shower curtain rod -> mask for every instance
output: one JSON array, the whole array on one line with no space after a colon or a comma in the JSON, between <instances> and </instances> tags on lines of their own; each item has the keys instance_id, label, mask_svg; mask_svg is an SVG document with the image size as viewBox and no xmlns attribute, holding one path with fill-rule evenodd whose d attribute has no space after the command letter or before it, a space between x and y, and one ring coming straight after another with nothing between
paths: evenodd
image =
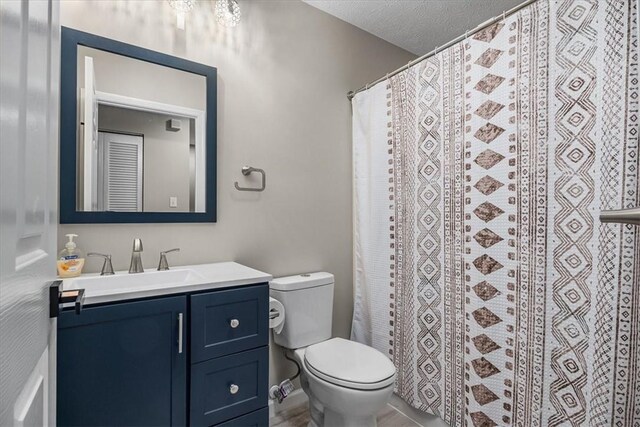
<instances>
[{"instance_id":1,"label":"shower curtain rod","mask_svg":"<svg viewBox=\"0 0 640 427\"><path fill-rule=\"evenodd\" d=\"M500 21L538 0L527 0L522 3L506 11L501 14L486 21L476 27L472 30L464 33L442 46L438 46L432 51L411 61L407 64L384 76L376 80L365 85L354 91L349 91L347 94L348 99L352 100L355 95L395 75L428 58L448 48L474 34Z\"/></svg>"}]
</instances>

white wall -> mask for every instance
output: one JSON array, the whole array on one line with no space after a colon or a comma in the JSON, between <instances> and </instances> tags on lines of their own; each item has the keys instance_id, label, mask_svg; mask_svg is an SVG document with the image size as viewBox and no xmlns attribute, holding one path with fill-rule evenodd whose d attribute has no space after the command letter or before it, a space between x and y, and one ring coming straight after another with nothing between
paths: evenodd
<instances>
[{"instance_id":1,"label":"white wall","mask_svg":"<svg viewBox=\"0 0 640 427\"><path fill-rule=\"evenodd\" d=\"M175 28L175 15L166 1L62 1L61 20L63 25L218 67L218 222L214 224L183 224L65 225L59 227L60 246L66 233L76 232L81 249L113 254L114 268L122 270L128 268L132 239L139 236L144 242L144 268L155 268L161 250L180 246L181 252L169 255L169 263L173 265L233 260L278 276L321 270L332 272L336 277L334 304L334 335L345 337L349 336L352 311L351 106L345 94L406 63L415 56L299 1L282 0L258 1L239 0L243 16L239 27L227 29L215 23L212 1L199 1L187 19L186 32ZM237 192L233 186L233 181L249 184L240 171L243 164L264 168L268 176L266 192L260 193ZM294 371L291 365L281 359L279 350L272 346L272 382ZM87 262L87 271L99 271L101 260L92 259Z\"/></svg>"}]
</instances>

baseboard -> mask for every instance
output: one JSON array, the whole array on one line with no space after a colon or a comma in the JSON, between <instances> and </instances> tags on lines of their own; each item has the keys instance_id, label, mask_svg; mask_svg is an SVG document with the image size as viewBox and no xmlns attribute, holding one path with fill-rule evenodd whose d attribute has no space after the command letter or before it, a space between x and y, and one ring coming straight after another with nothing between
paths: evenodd
<instances>
[{"instance_id":1,"label":"baseboard","mask_svg":"<svg viewBox=\"0 0 640 427\"><path fill-rule=\"evenodd\" d=\"M406 402L394 393L391 398L389 404L395 408L395 409L421 426L426 427L449 427L449 425L443 421L440 417L426 413L415 408L406 403Z\"/></svg>"},{"instance_id":2,"label":"baseboard","mask_svg":"<svg viewBox=\"0 0 640 427\"><path fill-rule=\"evenodd\" d=\"M270 398L268 405L269 409L269 417L271 418L280 412L285 411L293 407L303 404L308 400L307 396L301 388L300 388L293 391L282 403L278 403Z\"/></svg>"}]
</instances>

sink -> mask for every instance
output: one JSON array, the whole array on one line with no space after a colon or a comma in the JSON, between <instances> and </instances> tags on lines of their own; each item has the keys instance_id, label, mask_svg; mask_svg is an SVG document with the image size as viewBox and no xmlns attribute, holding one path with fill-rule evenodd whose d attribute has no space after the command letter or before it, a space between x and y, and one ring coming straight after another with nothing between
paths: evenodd
<instances>
[{"instance_id":1,"label":"sink","mask_svg":"<svg viewBox=\"0 0 640 427\"><path fill-rule=\"evenodd\" d=\"M128 293L156 289L176 287L203 282L205 280L202 275L190 269L174 269L165 271L153 271L133 274L123 273L118 273L114 275L100 276L79 277L71 280L65 280L64 290L85 289L85 297L89 297L98 296L106 294Z\"/></svg>"},{"instance_id":2,"label":"sink","mask_svg":"<svg viewBox=\"0 0 640 427\"><path fill-rule=\"evenodd\" d=\"M62 290L84 289L84 306L176 294L180 294L267 282L272 279L271 275L258 271L234 262L220 262L205 264L176 266L166 271L158 271L154 269L141 273L130 274L126 271L119 271L114 275L101 276L96 273L84 274L75 278L63 279Z\"/></svg>"}]
</instances>

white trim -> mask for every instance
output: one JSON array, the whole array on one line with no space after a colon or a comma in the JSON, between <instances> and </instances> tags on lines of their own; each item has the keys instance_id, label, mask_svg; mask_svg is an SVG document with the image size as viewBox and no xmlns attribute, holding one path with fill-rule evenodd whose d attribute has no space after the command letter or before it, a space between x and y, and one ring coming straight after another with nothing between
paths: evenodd
<instances>
[{"instance_id":1,"label":"white trim","mask_svg":"<svg viewBox=\"0 0 640 427\"><path fill-rule=\"evenodd\" d=\"M132 97L100 91L95 91L96 97L99 104L107 105L137 110L166 114L178 115L191 118L205 118L205 111L181 106Z\"/></svg>"},{"instance_id":2,"label":"white trim","mask_svg":"<svg viewBox=\"0 0 640 427\"><path fill-rule=\"evenodd\" d=\"M205 212L206 208L206 145L205 141L206 131L206 111L169 104L104 92L96 91L96 99L98 104L106 105L149 112L181 116L195 120L195 212Z\"/></svg>"}]
</instances>

